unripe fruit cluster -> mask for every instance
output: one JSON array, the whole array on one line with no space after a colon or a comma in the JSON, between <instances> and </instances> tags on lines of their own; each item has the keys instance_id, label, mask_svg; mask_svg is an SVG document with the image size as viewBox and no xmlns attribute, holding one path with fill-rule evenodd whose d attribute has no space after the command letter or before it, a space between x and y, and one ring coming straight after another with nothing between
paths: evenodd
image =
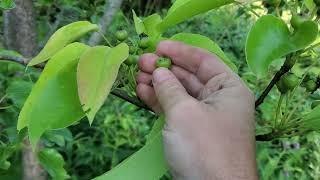
<instances>
[{"instance_id":1,"label":"unripe fruit cluster","mask_svg":"<svg viewBox=\"0 0 320 180\"><path fill-rule=\"evenodd\" d=\"M129 52L130 54L128 58L125 62L125 64L129 65L133 65L137 64L139 57L138 55L141 55L144 51L145 50L149 48L151 43L150 38L146 36L142 37L141 37L138 42L134 43L132 42L130 43L129 41ZM120 30L115 33L115 37L117 38L118 42L124 42L128 40L128 32L125 30ZM138 46L138 47L134 45L135 44L139 45Z\"/></svg>"}]
</instances>

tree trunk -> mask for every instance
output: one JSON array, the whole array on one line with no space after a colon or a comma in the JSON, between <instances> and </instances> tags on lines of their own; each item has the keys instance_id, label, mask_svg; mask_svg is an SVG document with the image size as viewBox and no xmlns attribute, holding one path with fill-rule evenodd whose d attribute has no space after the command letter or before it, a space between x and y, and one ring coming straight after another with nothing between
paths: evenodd
<instances>
[{"instance_id":1,"label":"tree trunk","mask_svg":"<svg viewBox=\"0 0 320 180\"><path fill-rule=\"evenodd\" d=\"M99 23L101 30L102 34L106 32L108 27L112 21L112 20L114 16L120 8L123 1L124 0L106 0L106 2L104 14ZM102 40L102 38L100 34L99 33L95 33L90 37L89 44L89 45L93 46L99 44Z\"/></svg>"},{"instance_id":2,"label":"tree trunk","mask_svg":"<svg viewBox=\"0 0 320 180\"><path fill-rule=\"evenodd\" d=\"M5 45L7 49L15 50L20 53L25 57L32 57L36 54L37 48L37 43L36 39L37 35L36 30L36 22L33 10L33 0L15 0L16 6L17 7L12 10L4 12L4 31ZM46 180L46 174L40 166L35 155L32 151L30 143L26 139L24 142L25 145L22 151L23 175L23 180Z\"/></svg>"},{"instance_id":3,"label":"tree trunk","mask_svg":"<svg viewBox=\"0 0 320 180\"><path fill-rule=\"evenodd\" d=\"M36 30L36 23L33 10L33 4L32 0L15 0L16 6L13 10L7 11L4 12L4 32L5 44L6 48L17 51L26 57L31 57L35 55L36 51L37 44L36 39L37 35Z\"/></svg>"}]
</instances>

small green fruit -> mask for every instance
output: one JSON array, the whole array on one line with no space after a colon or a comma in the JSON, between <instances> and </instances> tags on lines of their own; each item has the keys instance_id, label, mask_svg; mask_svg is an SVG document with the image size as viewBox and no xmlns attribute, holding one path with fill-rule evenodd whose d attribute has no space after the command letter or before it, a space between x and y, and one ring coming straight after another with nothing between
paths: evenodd
<instances>
[{"instance_id":1,"label":"small green fruit","mask_svg":"<svg viewBox=\"0 0 320 180\"><path fill-rule=\"evenodd\" d=\"M305 87L308 93L309 92L313 92L317 87L317 83L316 85L315 81L311 80L309 80L305 83Z\"/></svg>"},{"instance_id":2,"label":"small green fruit","mask_svg":"<svg viewBox=\"0 0 320 180\"><path fill-rule=\"evenodd\" d=\"M161 57L157 60L156 65L157 68L161 67L170 69L172 65L172 63L171 59L162 57Z\"/></svg>"},{"instance_id":3,"label":"small green fruit","mask_svg":"<svg viewBox=\"0 0 320 180\"><path fill-rule=\"evenodd\" d=\"M148 37L145 37L141 38L138 44L141 49L147 49L150 45L150 39Z\"/></svg>"},{"instance_id":4,"label":"small green fruit","mask_svg":"<svg viewBox=\"0 0 320 180\"><path fill-rule=\"evenodd\" d=\"M289 91L294 89L298 84L299 82L299 78L295 75L293 73L289 73L289 74L284 75L277 84L277 87L282 94L284 94Z\"/></svg>"},{"instance_id":5,"label":"small green fruit","mask_svg":"<svg viewBox=\"0 0 320 180\"><path fill-rule=\"evenodd\" d=\"M118 31L117 31L115 35L117 39L117 40L121 41L121 42L126 40L128 37L128 32L125 30L120 30Z\"/></svg>"},{"instance_id":6,"label":"small green fruit","mask_svg":"<svg viewBox=\"0 0 320 180\"><path fill-rule=\"evenodd\" d=\"M139 60L139 56L133 55L128 55L130 56L126 59L125 64L128 65L128 66L137 64Z\"/></svg>"}]
</instances>

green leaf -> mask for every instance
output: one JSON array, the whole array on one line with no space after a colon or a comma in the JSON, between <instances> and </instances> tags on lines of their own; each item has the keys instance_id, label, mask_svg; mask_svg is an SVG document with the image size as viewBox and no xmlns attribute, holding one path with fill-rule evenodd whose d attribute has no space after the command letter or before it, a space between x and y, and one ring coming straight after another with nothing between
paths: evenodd
<instances>
[{"instance_id":1,"label":"green leaf","mask_svg":"<svg viewBox=\"0 0 320 180\"><path fill-rule=\"evenodd\" d=\"M145 28L143 22L136 14L134 10L132 10L134 23L135 25L136 33L139 35L143 33L144 31L145 33Z\"/></svg>"},{"instance_id":2,"label":"green leaf","mask_svg":"<svg viewBox=\"0 0 320 180\"><path fill-rule=\"evenodd\" d=\"M117 77L118 71L122 63L126 60L129 55L129 47L124 43L123 43L114 48L110 48L105 46L101 46L93 47L87 50L82 56L79 62L77 71L78 89L80 100L83 106L84 111L88 111L87 114L89 120L91 124L96 114L104 102L110 92L111 88Z\"/></svg>"},{"instance_id":3,"label":"green leaf","mask_svg":"<svg viewBox=\"0 0 320 180\"><path fill-rule=\"evenodd\" d=\"M12 155L17 150L15 146L11 145L1 145L0 148L0 170L8 170L10 168L11 164L9 160L8 160Z\"/></svg>"},{"instance_id":4,"label":"green leaf","mask_svg":"<svg viewBox=\"0 0 320 180\"><path fill-rule=\"evenodd\" d=\"M16 6L15 2L12 0L1 0L0 3L0 8L5 10L9 10L15 8Z\"/></svg>"},{"instance_id":5,"label":"green leaf","mask_svg":"<svg viewBox=\"0 0 320 180\"><path fill-rule=\"evenodd\" d=\"M149 139L146 145L137 152L121 163L113 169L105 174L94 179L97 180L142 180L140 179L153 180L159 179L168 171L168 167L165 158L164 154L164 150L162 138L162 128L159 128L159 124L164 124L163 122L159 122L157 126L154 127L158 133L153 133L153 138ZM158 121L164 121L161 117Z\"/></svg>"},{"instance_id":6,"label":"green leaf","mask_svg":"<svg viewBox=\"0 0 320 180\"><path fill-rule=\"evenodd\" d=\"M22 108L23 105L25 101L30 93L33 86L33 83L31 82L20 80L16 81L12 81L9 85L6 91L7 94L9 99L11 99L16 107L21 108Z\"/></svg>"},{"instance_id":7,"label":"green leaf","mask_svg":"<svg viewBox=\"0 0 320 180\"><path fill-rule=\"evenodd\" d=\"M302 49L306 47L312 43L316 39L318 32L318 27L316 23L311 21L304 21L295 32L291 34L287 26L283 20L272 15L267 15L260 18L255 24L250 31L248 37L246 44L246 52L247 62L252 71L260 77L265 76L267 73L269 65L275 60L285 56L291 53Z\"/></svg>"},{"instance_id":8,"label":"green leaf","mask_svg":"<svg viewBox=\"0 0 320 180\"><path fill-rule=\"evenodd\" d=\"M313 0L304 0L304 3L305 5L309 10L310 11L312 12L316 7L316 5Z\"/></svg>"},{"instance_id":9,"label":"green leaf","mask_svg":"<svg viewBox=\"0 0 320 180\"><path fill-rule=\"evenodd\" d=\"M50 149L46 148L38 152L37 156L40 163L43 167L49 174L54 180L61 180L70 178L70 176L69 176L64 168L64 164L65 164L64 160L62 156L59 152L54 149Z\"/></svg>"},{"instance_id":10,"label":"green leaf","mask_svg":"<svg viewBox=\"0 0 320 180\"><path fill-rule=\"evenodd\" d=\"M175 25L191 18L192 17L202 13L204 13L208 11L234 2L233 0L186 0L186 2L182 2L182 0L179 0L175 2L167 15L163 20L158 26L159 32L163 32L167 29Z\"/></svg>"},{"instance_id":11,"label":"green leaf","mask_svg":"<svg viewBox=\"0 0 320 180\"><path fill-rule=\"evenodd\" d=\"M49 59L60 50L67 45L75 41L80 38L87 33L93 31L98 31L99 27L95 24L91 24L90 22L84 21L78 21L80 22L75 22L65 26L56 31L51 37L45 46L39 54L29 62L28 66L32 66L46 61Z\"/></svg>"},{"instance_id":12,"label":"green leaf","mask_svg":"<svg viewBox=\"0 0 320 180\"><path fill-rule=\"evenodd\" d=\"M303 129L310 131L319 131L320 129L320 105L316 107L312 110L312 111L304 116L303 117L301 120L300 126L304 128Z\"/></svg>"},{"instance_id":13,"label":"green leaf","mask_svg":"<svg viewBox=\"0 0 320 180\"><path fill-rule=\"evenodd\" d=\"M20 113L17 126L18 130L28 126L29 130L29 137L32 145L34 148L41 135L47 130L64 128L71 125L85 116L85 114L82 109L78 94L76 74L77 66L81 54L88 49L88 46L80 43L73 43L64 48L51 58L42 73L39 79L34 86Z\"/></svg>"},{"instance_id":14,"label":"green leaf","mask_svg":"<svg viewBox=\"0 0 320 180\"><path fill-rule=\"evenodd\" d=\"M158 31L157 26L159 24L162 22L162 19L160 15L158 14L155 14L151 15L145 18L143 21L145 29L145 33L150 37L153 38L151 37L156 37L156 38L160 36L161 33Z\"/></svg>"},{"instance_id":15,"label":"green leaf","mask_svg":"<svg viewBox=\"0 0 320 180\"><path fill-rule=\"evenodd\" d=\"M171 37L171 40L175 40L178 41L197 47L205 49L215 54L222 59L224 63L230 67L233 71L237 72L237 68L232 62L224 53L218 45L210 39L204 36L197 34L184 33L180 33Z\"/></svg>"}]
</instances>

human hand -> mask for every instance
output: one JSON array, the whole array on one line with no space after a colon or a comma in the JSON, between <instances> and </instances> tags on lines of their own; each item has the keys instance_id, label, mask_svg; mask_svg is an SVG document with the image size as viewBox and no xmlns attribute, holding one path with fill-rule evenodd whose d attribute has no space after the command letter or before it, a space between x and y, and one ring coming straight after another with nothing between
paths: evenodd
<instances>
[{"instance_id":1,"label":"human hand","mask_svg":"<svg viewBox=\"0 0 320 180\"><path fill-rule=\"evenodd\" d=\"M199 180L214 179L257 179L257 174L255 156L254 115L254 97L250 91L236 74L231 71L225 64L220 61L218 57L204 50L172 41L163 41L158 46L156 54L144 54L139 61L139 65L140 71L137 78L137 93L140 98L157 113L164 112L166 119L166 124L163 130L163 135L166 158L172 173L175 179L195 179ZM174 64L171 70L160 68L156 69L155 64L159 56L163 56L170 57Z\"/></svg>"}]
</instances>

